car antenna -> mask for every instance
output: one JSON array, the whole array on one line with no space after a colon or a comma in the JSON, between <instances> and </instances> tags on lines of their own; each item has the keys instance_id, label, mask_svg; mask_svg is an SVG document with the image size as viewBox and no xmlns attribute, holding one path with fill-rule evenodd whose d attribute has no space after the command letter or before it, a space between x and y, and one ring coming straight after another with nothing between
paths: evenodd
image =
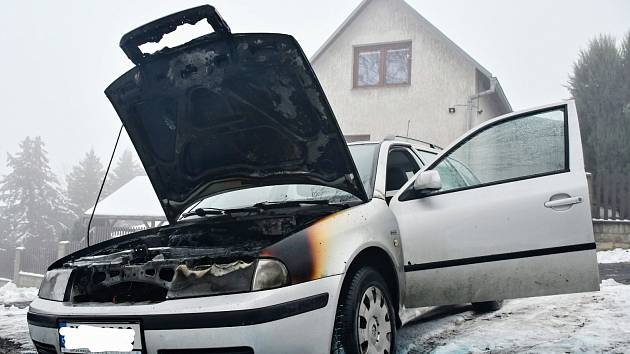
<instances>
[{"instance_id":1,"label":"car antenna","mask_svg":"<svg viewBox=\"0 0 630 354\"><path fill-rule=\"evenodd\" d=\"M106 181L107 176L109 171L116 151L122 131L123 125L121 124L114 146L109 162L98 193L95 203L90 216L87 228L87 247L91 246L90 245L90 229L91 225L95 212L98 203L103 189Z\"/></svg>"}]
</instances>

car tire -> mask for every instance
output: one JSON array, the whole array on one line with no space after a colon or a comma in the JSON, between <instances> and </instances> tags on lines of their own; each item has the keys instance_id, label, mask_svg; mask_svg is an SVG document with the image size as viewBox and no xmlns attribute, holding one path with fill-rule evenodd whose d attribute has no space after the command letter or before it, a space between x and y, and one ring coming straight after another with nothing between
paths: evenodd
<instances>
[{"instance_id":1,"label":"car tire","mask_svg":"<svg viewBox=\"0 0 630 354\"><path fill-rule=\"evenodd\" d=\"M503 300L494 300L496 301L476 302L472 303L472 306L475 312L480 312L480 313L497 311L501 308L503 304Z\"/></svg>"},{"instance_id":2,"label":"car tire","mask_svg":"<svg viewBox=\"0 0 630 354\"><path fill-rule=\"evenodd\" d=\"M376 349L377 353L391 354L395 353L396 324L396 317L389 289L381 274L371 267L364 267L350 275L342 288L337 308L331 346L331 353L340 354L350 354L367 353L369 349Z\"/></svg>"}]
</instances>

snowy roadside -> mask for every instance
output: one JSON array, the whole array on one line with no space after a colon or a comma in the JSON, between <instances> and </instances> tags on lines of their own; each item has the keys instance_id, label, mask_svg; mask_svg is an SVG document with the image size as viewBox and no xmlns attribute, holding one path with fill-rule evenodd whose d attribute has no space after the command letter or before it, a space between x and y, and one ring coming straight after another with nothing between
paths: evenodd
<instances>
[{"instance_id":1,"label":"snowy roadside","mask_svg":"<svg viewBox=\"0 0 630 354\"><path fill-rule=\"evenodd\" d=\"M0 352L32 352L33 348L28 333L28 328L26 320L27 306L37 296L38 288L18 288L14 283L8 283L0 287L0 338L11 341L11 342L2 341L0 344ZM22 345L21 351L14 347L18 345Z\"/></svg>"},{"instance_id":2,"label":"snowy roadside","mask_svg":"<svg viewBox=\"0 0 630 354\"><path fill-rule=\"evenodd\" d=\"M25 307L37 297L38 289L36 288L28 288L18 287L13 283L8 283L0 287L0 303L6 307L12 306Z\"/></svg>"},{"instance_id":3,"label":"snowy roadside","mask_svg":"<svg viewBox=\"0 0 630 354\"><path fill-rule=\"evenodd\" d=\"M625 249L617 248L612 250L606 251L601 251L597 252L597 259L599 264L622 263L626 263L630 262L630 249Z\"/></svg>"},{"instance_id":4,"label":"snowy roadside","mask_svg":"<svg viewBox=\"0 0 630 354\"><path fill-rule=\"evenodd\" d=\"M608 352L625 353L630 351L630 286L620 284L611 279L602 280L600 292L596 292L529 298L506 301L502 309L496 312L485 314L477 314L471 310L471 306L459 306L447 308L443 314L405 327L400 330L398 338L398 352L405 354L430 352L435 353L534 353L547 352L556 353L579 352Z\"/></svg>"}]
</instances>

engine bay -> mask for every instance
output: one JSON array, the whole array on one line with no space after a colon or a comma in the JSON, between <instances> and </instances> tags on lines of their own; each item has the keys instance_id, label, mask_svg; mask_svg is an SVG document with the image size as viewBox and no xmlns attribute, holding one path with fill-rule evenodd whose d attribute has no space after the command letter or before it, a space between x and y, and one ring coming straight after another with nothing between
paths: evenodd
<instances>
[{"instance_id":1,"label":"engine bay","mask_svg":"<svg viewBox=\"0 0 630 354\"><path fill-rule=\"evenodd\" d=\"M273 211L244 217L219 216L143 231L99 244L72 254L54 264L50 269L71 270L66 291L66 300L76 304L87 303L115 303L159 302L169 299L234 293L251 291L252 281L261 250L310 225L317 220L335 211L332 207L312 206L307 208L290 208L294 210Z\"/></svg>"}]
</instances>

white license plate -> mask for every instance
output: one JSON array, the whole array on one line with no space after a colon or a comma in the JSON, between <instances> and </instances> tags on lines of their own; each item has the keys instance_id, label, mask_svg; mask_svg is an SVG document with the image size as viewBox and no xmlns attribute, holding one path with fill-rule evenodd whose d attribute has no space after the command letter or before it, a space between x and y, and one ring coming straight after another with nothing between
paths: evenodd
<instances>
[{"instance_id":1,"label":"white license plate","mask_svg":"<svg viewBox=\"0 0 630 354\"><path fill-rule=\"evenodd\" d=\"M58 326L61 353L88 353L95 352L111 354L125 353L142 354L142 336L140 322L95 323L87 322L80 323L60 321Z\"/></svg>"}]
</instances>

